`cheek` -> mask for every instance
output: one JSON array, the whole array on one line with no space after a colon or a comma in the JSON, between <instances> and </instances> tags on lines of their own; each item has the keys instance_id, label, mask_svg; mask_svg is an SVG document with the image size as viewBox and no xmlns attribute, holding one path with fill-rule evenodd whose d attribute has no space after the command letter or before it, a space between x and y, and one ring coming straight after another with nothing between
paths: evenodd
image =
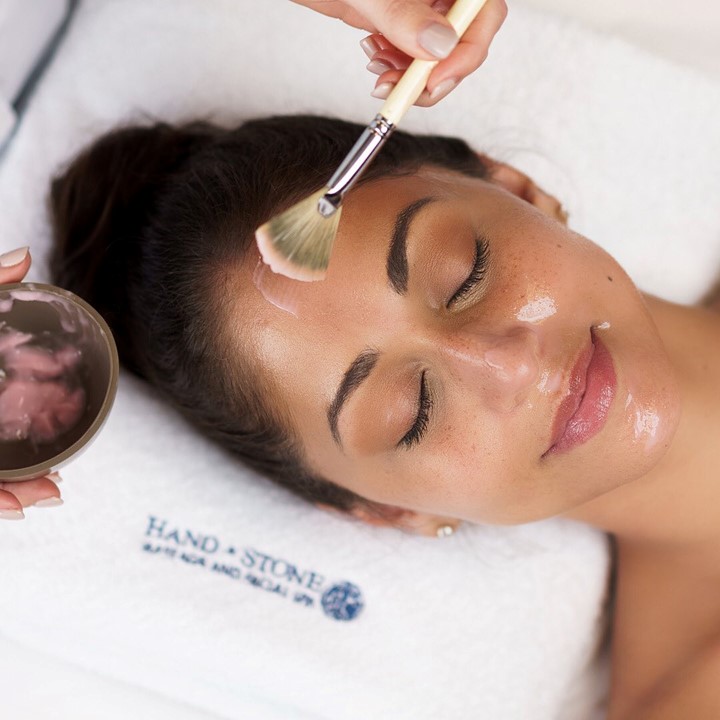
<instances>
[{"instance_id":1,"label":"cheek","mask_svg":"<svg viewBox=\"0 0 720 720\"><path fill-rule=\"evenodd\" d=\"M498 232L491 248L492 292L489 296L492 302L500 302L515 321L531 324L542 323L557 313L566 315L569 308L580 309L592 298L606 291L607 277L618 267L612 258L586 239L568 230L549 218L534 213L520 219Z\"/></svg>"},{"instance_id":2,"label":"cheek","mask_svg":"<svg viewBox=\"0 0 720 720\"><path fill-rule=\"evenodd\" d=\"M415 467L413 477L407 479L416 504L414 509L461 518L469 521L491 523L521 522L527 517L534 518L543 511L544 499L538 496L537 465L533 460L535 456L528 448L534 441L528 435L527 428L513 418L506 418L502 421L468 403L456 403L454 418L449 418L447 428L437 431L431 446ZM517 437L527 438L528 443L517 443Z\"/></svg>"}]
</instances>

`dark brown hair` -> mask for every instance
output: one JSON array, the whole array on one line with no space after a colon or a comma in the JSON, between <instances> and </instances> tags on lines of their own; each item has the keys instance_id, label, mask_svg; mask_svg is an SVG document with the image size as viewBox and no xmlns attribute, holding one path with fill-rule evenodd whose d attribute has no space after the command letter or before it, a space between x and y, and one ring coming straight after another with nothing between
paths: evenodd
<instances>
[{"instance_id":1,"label":"dark brown hair","mask_svg":"<svg viewBox=\"0 0 720 720\"><path fill-rule=\"evenodd\" d=\"M245 357L238 357L223 328L227 325L223 304L231 269L237 267L251 247L256 227L325 184L363 129L354 123L313 116L286 116L249 121L229 131L202 122L176 127L165 124L117 129L93 142L51 185L51 210L56 243L50 260L53 281L83 297L105 317L115 336L123 365L158 388L195 425L253 467L308 500L348 509L362 498L310 472L303 461L303 451L276 408L269 406L267 388L273 383ZM461 140L397 132L372 164L363 182L391 174L410 173L424 165L434 165L476 177L486 177L486 169L476 154Z\"/></svg>"}]
</instances>

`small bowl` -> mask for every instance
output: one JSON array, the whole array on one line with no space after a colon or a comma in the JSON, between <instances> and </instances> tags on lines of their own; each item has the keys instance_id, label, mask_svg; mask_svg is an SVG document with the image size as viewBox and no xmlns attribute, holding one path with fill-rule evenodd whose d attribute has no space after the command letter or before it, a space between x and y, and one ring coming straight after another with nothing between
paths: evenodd
<instances>
[{"instance_id":1,"label":"small bowl","mask_svg":"<svg viewBox=\"0 0 720 720\"><path fill-rule=\"evenodd\" d=\"M116 346L108 325L90 305L69 291L48 284L32 283L19 283L0 286L0 345L4 337L9 345L10 331L33 335L26 343L18 343L18 347L44 347L39 352L40 360L57 350L72 354L74 364L68 374L71 380L33 379L29 384L36 389L43 383L56 384L48 391L67 392L71 381L76 402L74 413L80 415L64 430L54 414L51 426L57 428L57 435L28 437L23 430L12 430L11 412L0 404L0 410L5 412L6 418L0 417L0 481L20 481L41 477L59 468L87 447L103 426L114 400L118 383L119 361ZM0 398L5 383L13 382L13 373L5 373L4 366L8 361L3 350L0 354ZM18 439L5 437L15 431ZM24 401L21 390L17 390L21 398L19 408ZM80 355L73 354L73 350L80 350Z\"/></svg>"}]
</instances>

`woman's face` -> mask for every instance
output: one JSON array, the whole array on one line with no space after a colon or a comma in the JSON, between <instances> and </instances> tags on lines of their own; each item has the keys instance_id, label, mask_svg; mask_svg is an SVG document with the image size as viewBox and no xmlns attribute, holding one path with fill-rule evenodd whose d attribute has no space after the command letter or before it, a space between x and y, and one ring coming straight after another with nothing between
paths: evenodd
<instances>
[{"instance_id":1,"label":"woman's face","mask_svg":"<svg viewBox=\"0 0 720 720\"><path fill-rule=\"evenodd\" d=\"M243 334L251 331L259 361L271 372L314 471L372 501L435 515L489 523L526 522L567 512L647 472L666 451L677 421L678 405L670 363L640 294L616 262L600 248L497 184L428 168L415 175L374 181L355 190L345 203L327 280L305 284L276 278L264 285L266 295L277 297L293 314L270 304L251 283L242 293ZM252 274L256 260L250 260L243 271Z\"/></svg>"}]
</instances>

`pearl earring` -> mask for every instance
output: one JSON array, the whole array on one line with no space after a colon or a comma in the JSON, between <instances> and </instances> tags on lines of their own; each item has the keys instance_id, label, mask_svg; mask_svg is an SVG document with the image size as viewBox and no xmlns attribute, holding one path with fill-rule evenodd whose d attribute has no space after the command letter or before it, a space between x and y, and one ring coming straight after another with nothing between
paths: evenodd
<instances>
[{"instance_id":1,"label":"pearl earring","mask_svg":"<svg viewBox=\"0 0 720 720\"><path fill-rule=\"evenodd\" d=\"M442 538L451 536L454 532L454 528L449 525L441 525L436 529L436 534L438 538Z\"/></svg>"}]
</instances>

